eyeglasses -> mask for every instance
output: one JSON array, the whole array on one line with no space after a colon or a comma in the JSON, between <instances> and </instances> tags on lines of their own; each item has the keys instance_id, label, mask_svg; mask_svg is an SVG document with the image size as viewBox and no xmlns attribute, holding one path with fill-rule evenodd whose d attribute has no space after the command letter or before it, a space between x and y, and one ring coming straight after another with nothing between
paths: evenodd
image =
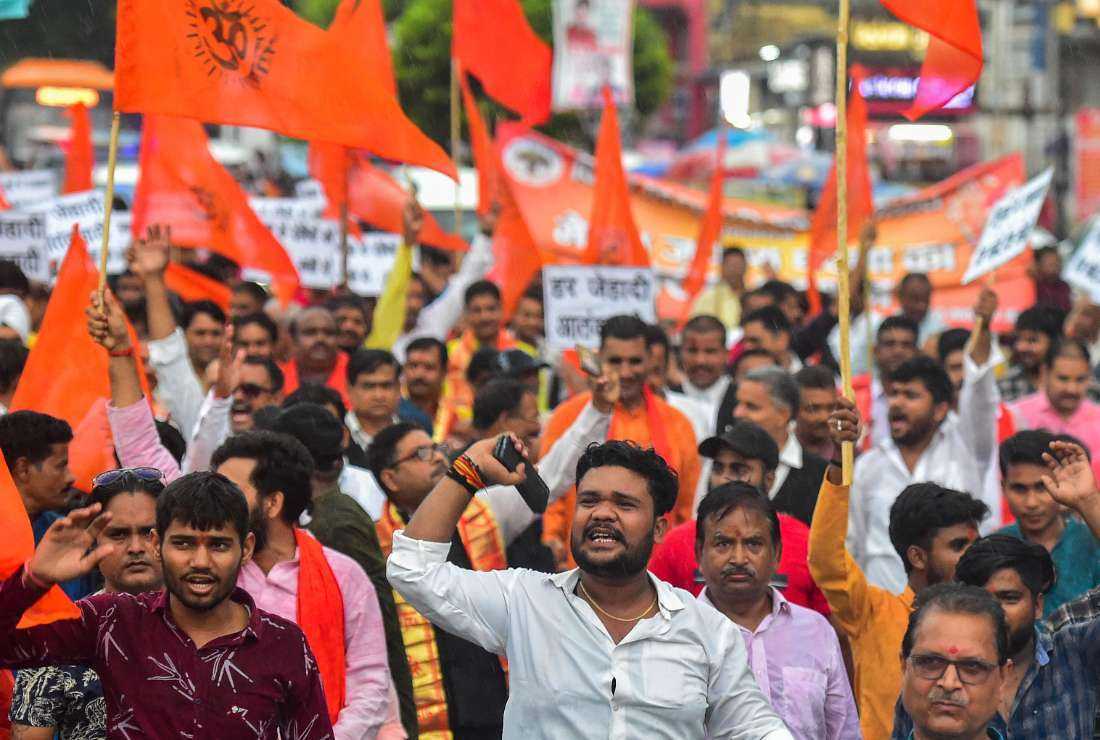
<instances>
[{"instance_id":1,"label":"eyeglasses","mask_svg":"<svg viewBox=\"0 0 1100 740\"><path fill-rule=\"evenodd\" d=\"M427 462L431 461L436 453L446 455L447 446L442 444L435 444L418 447L408 455L395 461L389 467L394 468L404 463L415 459L423 462Z\"/></svg>"},{"instance_id":2,"label":"eyeglasses","mask_svg":"<svg viewBox=\"0 0 1100 740\"><path fill-rule=\"evenodd\" d=\"M92 484L93 488L112 485L129 476L143 482L163 482L165 478L164 474L158 469L150 467L135 467L131 468L122 468L103 472L93 478Z\"/></svg>"},{"instance_id":3,"label":"eyeglasses","mask_svg":"<svg viewBox=\"0 0 1100 740\"><path fill-rule=\"evenodd\" d=\"M945 674L948 666L954 666L960 682L969 685L981 685L989 678L996 666L977 659L968 659L953 661L937 655L911 655L907 660L919 677L926 680L938 680Z\"/></svg>"},{"instance_id":4,"label":"eyeglasses","mask_svg":"<svg viewBox=\"0 0 1100 740\"><path fill-rule=\"evenodd\" d=\"M270 393L271 389L252 383L242 383L238 385L236 390L241 392L245 397L252 398L257 398L263 394Z\"/></svg>"}]
</instances>

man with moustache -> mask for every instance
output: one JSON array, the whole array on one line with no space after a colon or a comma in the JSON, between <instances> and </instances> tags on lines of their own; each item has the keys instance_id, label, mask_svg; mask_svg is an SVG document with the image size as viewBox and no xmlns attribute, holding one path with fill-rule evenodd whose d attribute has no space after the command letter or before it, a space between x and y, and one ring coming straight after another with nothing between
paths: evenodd
<instances>
[{"instance_id":1,"label":"man with moustache","mask_svg":"<svg viewBox=\"0 0 1100 740\"><path fill-rule=\"evenodd\" d=\"M302 310L290 323L290 332L294 347L292 359L282 367L285 378L284 392L289 395L303 383L317 383L326 385L339 392L346 406L350 405L347 384L348 355L340 350L337 341L337 324L331 313L323 307L315 306Z\"/></svg>"},{"instance_id":2,"label":"man with moustache","mask_svg":"<svg viewBox=\"0 0 1100 740\"><path fill-rule=\"evenodd\" d=\"M787 601L780 590L772 585L783 547L780 536L780 522L770 501L754 486L741 482L730 482L711 490L699 505L695 552L706 587L697 597L700 602L712 606L737 625L745 641L749 665L757 681L794 736L803 740L859 740L862 736L839 642L829 622L820 614Z\"/></svg>"},{"instance_id":3,"label":"man with moustache","mask_svg":"<svg viewBox=\"0 0 1100 740\"><path fill-rule=\"evenodd\" d=\"M168 485L158 498L153 542L162 565L165 590L138 595L103 593L76 602L81 616L23 629L17 626L24 613L55 584L83 576L114 551L116 544L98 540L113 518L96 503L56 521L45 534L31 559L0 584L0 667L23 669L48 665L87 664L99 674L105 698L107 737L206 738L254 737L265 740L288 736L308 740L333 737L317 663L302 632L295 624L258 609L249 594L235 586L241 568L251 557L254 539L248 530L248 507L242 492L223 476L210 472L189 474Z\"/></svg>"},{"instance_id":4,"label":"man with moustache","mask_svg":"<svg viewBox=\"0 0 1100 740\"><path fill-rule=\"evenodd\" d=\"M404 531L395 532L387 574L396 591L435 625L508 659L510 682L502 738L543 738L674 737L690 740L711 736L741 740L788 740L792 737L753 680L736 626L723 616L647 574L646 568L654 543L662 537L679 489L675 473L657 453L620 440L590 446L578 460L576 508L570 539L579 568L553 575L521 570L469 571L447 562L457 523L474 495L491 484L515 485L523 481L523 470L510 474L492 455L497 439L476 442L448 471L422 503Z\"/></svg>"},{"instance_id":5,"label":"man with moustache","mask_svg":"<svg viewBox=\"0 0 1100 740\"><path fill-rule=\"evenodd\" d=\"M715 433L719 407L731 384L731 377L726 371L727 352L726 348L727 332L722 322L713 316L701 315L693 318L685 324L682 334L680 357L685 376L681 390L689 398L702 404L706 409L710 427L706 430L708 435Z\"/></svg>"},{"instance_id":6,"label":"man with moustache","mask_svg":"<svg viewBox=\"0 0 1100 740\"><path fill-rule=\"evenodd\" d=\"M102 593L138 594L160 590L163 582L153 537L156 521L156 499L165 486L160 471L149 468L110 470L95 477L90 499L111 517L96 543L110 543L113 551L99 562L98 568L104 582ZM56 735L65 740L92 740L106 735L106 708L100 678L92 668L75 665L34 668L18 671L10 714L15 738L22 740L52 740Z\"/></svg>"},{"instance_id":7,"label":"man with moustache","mask_svg":"<svg viewBox=\"0 0 1100 740\"><path fill-rule=\"evenodd\" d=\"M413 414L414 409L419 411L422 419L427 419L426 431L430 434L434 433L435 422L439 414L448 357L446 346L442 341L431 337L421 337L410 342L406 350L406 359L403 369L403 402L407 411L405 420L419 423Z\"/></svg>"}]
</instances>

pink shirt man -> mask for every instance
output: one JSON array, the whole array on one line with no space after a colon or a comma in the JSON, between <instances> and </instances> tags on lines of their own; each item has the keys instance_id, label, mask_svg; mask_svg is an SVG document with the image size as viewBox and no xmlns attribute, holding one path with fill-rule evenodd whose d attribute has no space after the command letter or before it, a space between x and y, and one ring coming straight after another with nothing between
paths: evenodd
<instances>
[{"instance_id":1,"label":"pink shirt man","mask_svg":"<svg viewBox=\"0 0 1100 740\"><path fill-rule=\"evenodd\" d=\"M1082 442L1091 456L1093 473L1100 477L1100 405L1087 399L1083 400L1075 413L1068 417L1064 417L1054 408L1045 392L1039 391L1008 405L1015 420L1018 429L1045 429L1055 434L1066 434L1071 435Z\"/></svg>"}]
</instances>

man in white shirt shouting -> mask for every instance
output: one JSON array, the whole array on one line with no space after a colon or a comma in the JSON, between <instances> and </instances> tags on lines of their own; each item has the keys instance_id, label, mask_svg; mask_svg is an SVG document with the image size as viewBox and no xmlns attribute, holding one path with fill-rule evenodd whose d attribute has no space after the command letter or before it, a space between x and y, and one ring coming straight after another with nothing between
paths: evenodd
<instances>
[{"instance_id":1,"label":"man in white shirt shouting","mask_svg":"<svg viewBox=\"0 0 1100 740\"><path fill-rule=\"evenodd\" d=\"M792 737L760 691L747 664L744 643L735 625L716 611L649 575L645 569L654 544L662 536L679 488L676 475L656 453L622 441L590 446L578 462L576 508L571 531L572 549L580 568L553 575L513 569L475 573L446 562L456 524L474 493L492 484L516 485L523 481L522 469L509 474L492 454L496 438L475 443L456 463L417 510L406 530L394 534L387 575L396 590L433 623L508 658L511 693L504 713L504 739L672 737L686 739L710 737L737 740L788 740Z\"/></svg>"}]
</instances>

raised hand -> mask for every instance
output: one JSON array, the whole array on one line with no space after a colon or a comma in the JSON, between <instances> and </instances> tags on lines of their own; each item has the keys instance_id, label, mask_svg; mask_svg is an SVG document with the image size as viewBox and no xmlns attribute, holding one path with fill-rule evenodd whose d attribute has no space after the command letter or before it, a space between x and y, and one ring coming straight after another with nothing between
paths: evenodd
<instances>
[{"instance_id":1,"label":"raised hand","mask_svg":"<svg viewBox=\"0 0 1100 740\"><path fill-rule=\"evenodd\" d=\"M466 450L465 455L470 458L478 468L481 474L482 480L487 486L498 485L513 486L522 483L525 479L525 465L521 464L515 472L509 472L493 455L493 451L500 436L479 441ZM513 443L525 458L529 454L525 446L514 435L510 435Z\"/></svg>"},{"instance_id":2,"label":"raised hand","mask_svg":"<svg viewBox=\"0 0 1100 740\"><path fill-rule=\"evenodd\" d=\"M838 449L845 442L856 442L860 435L860 417L856 405L842 395L837 398L836 405L828 421L829 432L832 440Z\"/></svg>"},{"instance_id":3,"label":"raised hand","mask_svg":"<svg viewBox=\"0 0 1100 740\"><path fill-rule=\"evenodd\" d=\"M46 584L60 583L78 578L90 572L105 557L112 553L114 547L110 542L96 546L96 540L111 518L109 513L100 513L101 504L94 504L88 507L75 510L65 517L54 522L44 535L27 566L27 571L33 579Z\"/></svg>"},{"instance_id":4,"label":"raised hand","mask_svg":"<svg viewBox=\"0 0 1100 740\"><path fill-rule=\"evenodd\" d=\"M494 199L488 210L482 214L478 214L479 227L481 232L487 236L491 236L495 231L498 222L502 207L499 200Z\"/></svg>"},{"instance_id":5,"label":"raised hand","mask_svg":"<svg viewBox=\"0 0 1100 740\"><path fill-rule=\"evenodd\" d=\"M618 374L611 371L606 370L598 379L587 376L592 393L592 402L594 407L603 414L611 414L615 405L619 401L621 388Z\"/></svg>"},{"instance_id":6,"label":"raised hand","mask_svg":"<svg viewBox=\"0 0 1100 740\"><path fill-rule=\"evenodd\" d=\"M1056 441L1051 443L1049 453L1044 453L1043 457L1051 473L1042 477L1042 483L1053 499L1063 505L1078 511L1086 504L1100 501L1100 491L1097 491L1096 481L1085 452L1079 445L1070 442Z\"/></svg>"},{"instance_id":7,"label":"raised hand","mask_svg":"<svg viewBox=\"0 0 1100 740\"><path fill-rule=\"evenodd\" d=\"M90 305L85 309L88 331L91 338L110 352L124 350L132 346L123 309L110 290L106 290L102 297L98 291L92 291L90 298Z\"/></svg>"},{"instance_id":8,"label":"raised hand","mask_svg":"<svg viewBox=\"0 0 1100 740\"><path fill-rule=\"evenodd\" d=\"M162 277L168 265L171 245L171 228L165 225L152 225L147 230L145 238L136 240L126 254L130 270L142 278Z\"/></svg>"},{"instance_id":9,"label":"raised hand","mask_svg":"<svg viewBox=\"0 0 1100 740\"><path fill-rule=\"evenodd\" d=\"M999 301L997 293L988 287L984 287L981 292L974 307L975 316L983 320L985 329L988 330L990 324L997 309Z\"/></svg>"},{"instance_id":10,"label":"raised hand","mask_svg":"<svg viewBox=\"0 0 1100 740\"><path fill-rule=\"evenodd\" d=\"M402 218L403 228L402 234L404 242L407 246L413 246L419 242L419 236L424 224L424 213L423 209L415 197L411 197L404 206Z\"/></svg>"},{"instance_id":11,"label":"raised hand","mask_svg":"<svg viewBox=\"0 0 1100 740\"><path fill-rule=\"evenodd\" d=\"M233 349L234 343L234 328L232 324L226 327L225 334L219 355L217 372L213 386L216 398L228 398L236 388L239 380L240 372L246 356L245 351L242 349L234 353Z\"/></svg>"}]
</instances>

